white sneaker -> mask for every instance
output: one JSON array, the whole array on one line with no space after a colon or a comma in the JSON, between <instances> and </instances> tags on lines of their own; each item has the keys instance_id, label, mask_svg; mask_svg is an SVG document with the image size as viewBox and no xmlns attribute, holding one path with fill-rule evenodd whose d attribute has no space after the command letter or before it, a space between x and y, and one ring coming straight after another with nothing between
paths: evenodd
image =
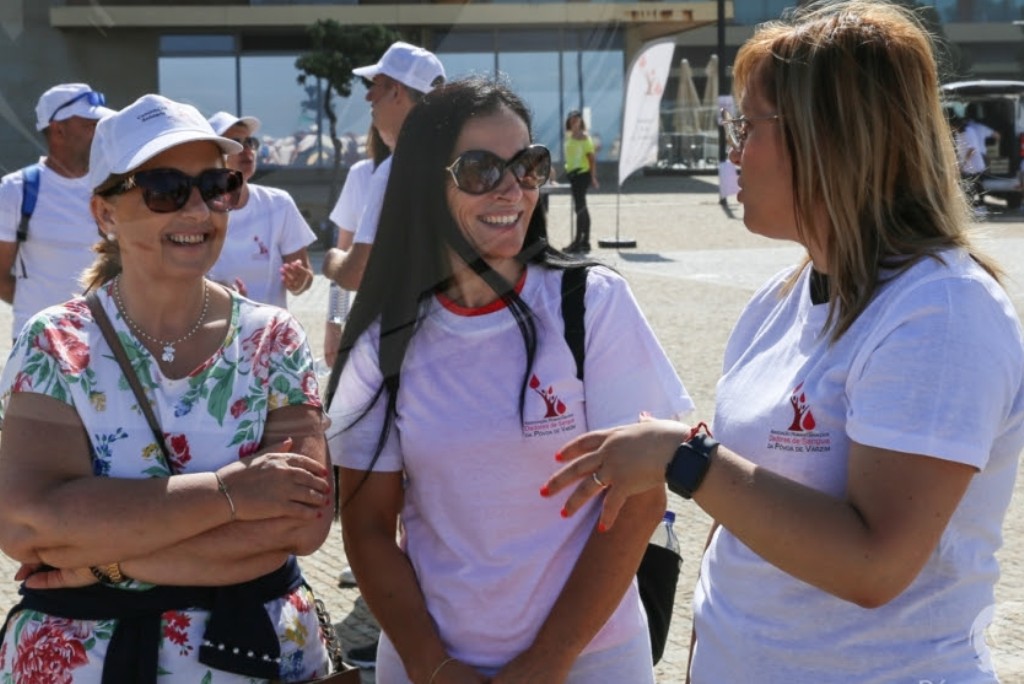
<instances>
[{"instance_id":1,"label":"white sneaker","mask_svg":"<svg viewBox=\"0 0 1024 684\"><path fill-rule=\"evenodd\" d=\"M357 582L354 574L350 566L345 566L339 575L338 586L344 588L357 586Z\"/></svg>"}]
</instances>

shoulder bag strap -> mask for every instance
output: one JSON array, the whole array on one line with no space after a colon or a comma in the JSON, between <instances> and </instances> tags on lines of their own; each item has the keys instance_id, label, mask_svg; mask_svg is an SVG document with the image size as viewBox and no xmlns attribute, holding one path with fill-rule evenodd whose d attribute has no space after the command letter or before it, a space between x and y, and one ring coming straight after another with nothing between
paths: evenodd
<instances>
[{"instance_id":1,"label":"shoulder bag strap","mask_svg":"<svg viewBox=\"0 0 1024 684\"><path fill-rule=\"evenodd\" d=\"M21 172L23 178L21 218L17 232L17 242L24 242L27 238L29 227L29 221L34 211L38 197L40 184L40 164L36 163L23 168Z\"/></svg>"},{"instance_id":2,"label":"shoulder bag strap","mask_svg":"<svg viewBox=\"0 0 1024 684\"><path fill-rule=\"evenodd\" d=\"M585 343L585 323L584 325L586 283L588 270L588 266L569 267L563 271L561 284L562 306L562 314L564 325L564 337L576 363L576 376L581 382L584 378Z\"/></svg>"},{"instance_id":3,"label":"shoulder bag strap","mask_svg":"<svg viewBox=\"0 0 1024 684\"><path fill-rule=\"evenodd\" d=\"M88 292L85 298L87 304L108 345L112 350L126 380L131 388L153 434L155 441L160 448L167 468L173 473L171 466L172 461L161 429L139 380L108 317L99 300L95 290Z\"/></svg>"}]
</instances>

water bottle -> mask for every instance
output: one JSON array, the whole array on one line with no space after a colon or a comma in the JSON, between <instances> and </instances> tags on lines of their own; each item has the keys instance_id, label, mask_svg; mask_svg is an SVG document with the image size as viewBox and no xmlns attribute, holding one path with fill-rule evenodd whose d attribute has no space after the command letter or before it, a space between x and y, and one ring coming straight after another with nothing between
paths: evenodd
<instances>
[{"instance_id":1,"label":"water bottle","mask_svg":"<svg viewBox=\"0 0 1024 684\"><path fill-rule=\"evenodd\" d=\"M680 546L674 530L675 514L670 510L665 512L662 521L655 530L649 542L667 549L677 554L680 552Z\"/></svg>"}]
</instances>

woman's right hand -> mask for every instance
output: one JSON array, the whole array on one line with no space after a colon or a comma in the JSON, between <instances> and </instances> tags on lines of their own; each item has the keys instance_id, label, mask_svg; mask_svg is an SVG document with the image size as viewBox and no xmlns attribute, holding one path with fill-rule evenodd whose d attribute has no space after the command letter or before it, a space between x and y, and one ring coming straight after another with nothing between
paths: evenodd
<instances>
[{"instance_id":1,"label":"woman's right hand","mask_svg":"<svg viewBox=\"0 0 1024 684\"><path fill-rule=\"evenodd\" d=\"M235 507L236 520L260 520L279 517L310 519L321 517L326 507L333 502L332 480L329 469L314 459L304 455L290 452L292 442L291 438L217 470Z\"/></svg>"}]
</instances>

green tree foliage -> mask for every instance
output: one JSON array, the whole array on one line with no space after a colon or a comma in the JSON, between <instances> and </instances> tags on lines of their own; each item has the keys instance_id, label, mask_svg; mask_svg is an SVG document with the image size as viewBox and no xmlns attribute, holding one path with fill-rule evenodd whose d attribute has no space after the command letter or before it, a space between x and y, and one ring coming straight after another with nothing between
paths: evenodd
<instances>
[{"instance_id":1,"label":"green tree foliage","mask_svg":"<svg viewBox=\"0 0 1024 684\"><path fill-rule=\"evenodd\" d=\"M308 78L319 79L323 87L322 106L329 125L329 133L334 150L333 171L330 191L332 204L336 197L342 152L341 142L337 134L337 114L332 103L335 93L345 98L351 95L352 69L377 62L389 45L401 38L397 32L380 25L360 26L345 26L334 20L317 20L307 29L312 49L296 58L295 66L300 72L297 81L304 86Z\"/></svg>"}]
</instances>

